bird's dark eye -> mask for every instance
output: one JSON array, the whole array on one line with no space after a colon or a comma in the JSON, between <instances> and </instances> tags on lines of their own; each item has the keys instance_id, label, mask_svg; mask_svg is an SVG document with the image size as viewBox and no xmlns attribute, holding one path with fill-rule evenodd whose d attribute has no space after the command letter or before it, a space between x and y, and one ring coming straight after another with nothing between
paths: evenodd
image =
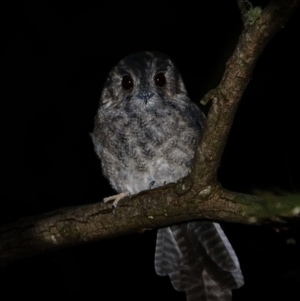
<instances>
[{"instance_id":1,"label":"bird's dark eye","mask_svg":"<svg viewBox=\"0 0 300 301\"><path fill-rule=\"evenodd\" d=\"M154 78L155 84L160 87L163 87L166 83L166 78L163 72L160 72L156 74Z\"/></svg>"},{"instance_id":2,"label":"bird's dark eye","mask_svg":"<svg viewBox=\"0 0 300 301\"><path fill-rule=\"evenodd\" d=\"M124 75L122 79L122 87L126 90L128 90L132 88L133 86L133 79L128 75Z\"/></svg>"}]
</instances>

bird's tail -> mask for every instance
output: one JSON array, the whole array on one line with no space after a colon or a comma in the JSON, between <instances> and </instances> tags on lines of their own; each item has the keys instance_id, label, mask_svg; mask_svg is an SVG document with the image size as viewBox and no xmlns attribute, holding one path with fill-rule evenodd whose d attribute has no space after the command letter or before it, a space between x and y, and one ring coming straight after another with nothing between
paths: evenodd
<instances>
[{"instance_id":1,"label":"bird's tail","mask_svg":"<svg viewBox=\"0 0 300 301\"><path fill-rule=\"evenodd\" d=\"M184 224L177 225L158 230L155 258L155 269L157 274L162 276L169 275L174 288L180 291L186 291L187 301L227 301L231 300L231 290L238 288L244 284L243 277L236 254L219 224L210 222L191 222Z\"/></svg>"}]
</instances>

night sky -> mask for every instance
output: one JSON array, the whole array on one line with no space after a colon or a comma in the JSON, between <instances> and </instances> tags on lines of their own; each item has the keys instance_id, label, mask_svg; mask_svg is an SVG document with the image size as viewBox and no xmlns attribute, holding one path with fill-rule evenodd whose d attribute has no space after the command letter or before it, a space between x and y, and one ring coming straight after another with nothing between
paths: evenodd
<instances>
[{"instance_id":1,"label":"night sky","mask_svg":"<svg viewBox=\"0 0 300 301\"><path fill-rule=\"evenodd\" d=\"M100 93L108 71L123 57L136 51L153 50L167 54L176 62L191 98L196 102L219 83L227 61L233 51L242 28L241 18L235 0L175 3L169 2L141 2L137 5L132 2L84 1L80 2L36 1L11 2L0 9L2 23L0 56L1 84L1 146L0 223L14 221L27 216L44 213L57 208L98 202L114 192L101 174L100 163L94 153L89 134L92 130ZM299 116L300 56L300 11L298 11L268 45L258 62L238 110L219 170L219 180L225 188L250 194L257 191L300 193L300 120ZM168 278L156 276L154 269L154 255L156 231L149 231L142 234L134 234L106 241L101 241L25 259L0 270L1 294L9 294L10 299L21 298L41 299L59 297L69 298L80 297L86 300L119 300L123 298L133 300L185 300L185 294L174 291ZM260 227L223 223L223 227L239 257L246 284L233 294L233 300L300 300L300 222L289 222L284 230L279 230L273 224ZM252 1L262 7L267 1ZM207 113L208 107L200 107Z\"/></svg>"}]
</instances>

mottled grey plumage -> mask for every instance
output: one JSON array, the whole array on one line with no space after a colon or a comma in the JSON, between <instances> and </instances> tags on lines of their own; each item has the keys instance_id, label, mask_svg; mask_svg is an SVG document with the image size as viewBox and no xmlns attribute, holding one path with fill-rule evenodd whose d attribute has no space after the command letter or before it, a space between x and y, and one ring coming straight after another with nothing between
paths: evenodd
<instances>
[{"instance_id":1,"label":"mottled grey plumage","mask_svg":"<svg viewBox=\"0 0 300 301\"><path fill-rule=\"evenodd\" d=\"M196 104L192 103L189 98L180 75L171 60L162 55L146 52L132 55L125 58L111 70L101 95L99 108L95 120L95 125L92 137L96 152L101 160L103 173L118 192L126 192L134 194L147 189L160 186L170 182L174 182L190 173L196 148L200 139L205 121L205 117ZM169 275L175 289L186 291L188 300L230 300L231 289L239 287L243 282L237 258L225 235L218 224L206 222L194 222L162 229L158 231L155 261L155 267L158 275Z\"/></svg>"}]
</instances>

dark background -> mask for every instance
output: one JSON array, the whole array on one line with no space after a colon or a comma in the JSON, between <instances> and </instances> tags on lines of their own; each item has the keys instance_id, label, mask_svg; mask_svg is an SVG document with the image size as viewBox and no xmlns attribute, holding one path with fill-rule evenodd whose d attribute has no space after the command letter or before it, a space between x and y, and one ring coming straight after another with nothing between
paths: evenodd
<instances>
[{"instance_id":1,"label":"dark background","mask_svg":"<svg viewBox=\"0 0 300 301\"><path fill-rule=\"evenodd\" d=\"M56 208L97 202L113 193L106 180L102 178L100 166L88 134L92 129L100 92L109 69L125 56L133 52L148 50L160 51L171 56L178 65L192 100L197 101L220 81L226 62L234 48L242 28L239 10L234 0L223 1L178 2L141 2L137 5L127 0L121 3L105 1L97 2L34 1L12 2L1 7L1 79L1 146L0 223L13 221L23 217L42 213ZM300 43L299 39L300 15L298 11L267 47L258 62L238 110L219 171L219 179L225 188L248 193L258 190L274 192L282 191L300 194L299 125ZM1 294L16 298L44 299L57 297L105 300L185 300L184 294L173 290L168 278L156 276L154 269L155 230L106 241L102 241L46 254L20 261L0 270ZM299 300L300 270L299 223L291 221L283 231L271 225L260 227L230 224L222 224L240 260L246 283L244 287L234 292L233 300ZM266 1L252 1L263 7ZM295 244L288 243L292 237Z\"/></svg>"}]
</instances>

